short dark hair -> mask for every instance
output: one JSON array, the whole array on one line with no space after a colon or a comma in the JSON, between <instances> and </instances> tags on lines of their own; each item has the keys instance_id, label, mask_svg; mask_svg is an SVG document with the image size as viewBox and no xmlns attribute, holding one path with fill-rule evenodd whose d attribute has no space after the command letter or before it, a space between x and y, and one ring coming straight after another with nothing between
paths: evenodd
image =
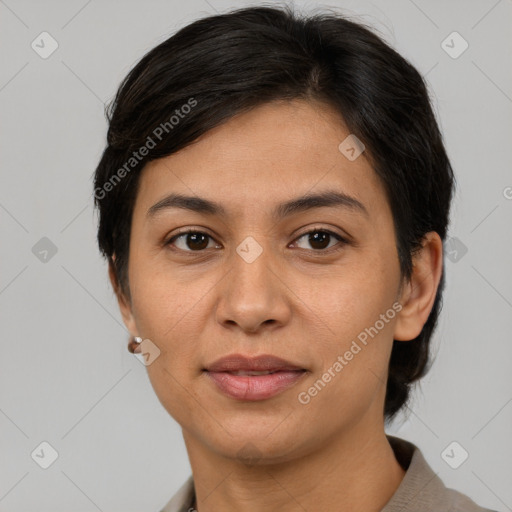
<instances>
[{"instance_id":1,"label":"short dark hair","mask_svg":"<svg viewBox=\"0 0 512 512\"><path fill-rule=\"evenodd\" d=\"M238 114L275 100L301 99L321 102L341 115L346 125L365 145L365 154L383 183L393 216L402 279L411 278L412 258L428 231L435 231L445 240L454 185L454 176L431 105L425 81L415 68L363 23L352 21L339 13L323 12L303 16L289 6L259 6L240 9L200 19L185 27L147 53L126 76L105 112L109 123L106 147L95 172L95 204L99 211L98 242L101 251L115 271L117 290L130 299L127 271L131 222L140 173L146 162L172 154L192 143L201 135ZM411 384L426 374L429 368L429 346L441 306L444 277L443 271L432 311L419 336L409 342L393 341L383 415L389 420L408 402Z\"/></svg>"}]
</instances>

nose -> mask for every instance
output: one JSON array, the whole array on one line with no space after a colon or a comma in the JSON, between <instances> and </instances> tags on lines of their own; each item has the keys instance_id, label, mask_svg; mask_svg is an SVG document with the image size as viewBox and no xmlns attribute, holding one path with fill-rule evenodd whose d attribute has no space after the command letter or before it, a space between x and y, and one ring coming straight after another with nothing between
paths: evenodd
<instances>
[{"instance_id":1,"label":"nose","mask_svg":"<svg viewBox=\"0 0 512 512\"><path fill-rule=\"evenodd\" d=\"M277 263L271 253L270 249L266 248L254 261L246 260L235 251L230 261L231 269L226 278L220 282L219 297L217 304L216 319L224 327L230 329L239 329L247 333L256 333L263 330L271 331L283 326L289 321L291 315L288 289L281 278L282 274L277 267Z\"/></svg>"}]
</instances>

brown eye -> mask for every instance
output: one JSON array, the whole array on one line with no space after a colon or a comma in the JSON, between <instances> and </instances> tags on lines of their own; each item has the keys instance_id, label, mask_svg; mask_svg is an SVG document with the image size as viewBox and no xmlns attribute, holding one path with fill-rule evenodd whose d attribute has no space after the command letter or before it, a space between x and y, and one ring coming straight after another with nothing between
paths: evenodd
<instances>
[{"instance_id":1,"label":"brown eye","mask_svg":"<svg viewBox=\"0 0 512 512\"><path fill-rule=\"evenodd\" d=\"M176 246L179 249L188 252L194 252L201 251L208 248L209 242L213 239L207 234L203 232L197 231L187 231L173 237L167 242L167 244Z\"/></svg>"},{"instance_id":2,"label":"brown eye","mask_svg":"<svg viewBox=\"0 0 512 512\"><path fill-rule=\"evenodd\" d=\"M334 233L328 230L323 230L317 229L308 232L299 237L295 243L297 246L300 239L305 239L307 244L309 244L312 249L316 251L324 251L334 246L330 243L335 241L342 242L341 246L346 242L341 236ZM302 247L306 249L309 249L309 247Z\"/></svg>"}]
</instances>

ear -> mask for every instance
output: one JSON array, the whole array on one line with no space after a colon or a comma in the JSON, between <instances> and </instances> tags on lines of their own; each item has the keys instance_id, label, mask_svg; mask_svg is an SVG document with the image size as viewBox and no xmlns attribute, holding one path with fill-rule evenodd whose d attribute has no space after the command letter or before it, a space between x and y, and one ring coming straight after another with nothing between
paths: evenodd
<instances>
[{"instance_id":1,"label":"ear","mask_svg":"<svg viewBox=\"0 0 512 512\"><path fill-rule=\"evenodd\" d=\"M116 296L122 317L125 325L132 336L138 336L138 332L133 314L130 300L126 297L121 288L117 275L114 263L115 261L115 254L109 262L109 278Z\"/></svg>"},{"instance_id":2,"label":"ear","mask_svg":"<svg viewBox=\"0 0 512 512\"><path fill-rule=\"evenodd\" d=\"M420 333L429 316L435 300L442 273L443 261L443 246L441 238L437 232L429 232L424 236L421 248L413 256L413 268L411 278L402 288L400 299L402 309L398 314L394 332L394 339L400 341L408 341L417 337Z\"/></svg>"}]
</instances>

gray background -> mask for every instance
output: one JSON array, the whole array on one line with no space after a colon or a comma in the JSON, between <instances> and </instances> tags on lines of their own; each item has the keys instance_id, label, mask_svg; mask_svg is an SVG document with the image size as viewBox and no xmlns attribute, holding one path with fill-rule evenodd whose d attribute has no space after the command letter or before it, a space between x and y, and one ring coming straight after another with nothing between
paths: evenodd
<instances>
[{"instance_id":1,"label":"gray background","mask_svg":"<svg viewBox=\"0 0 512 512\"><path fill-rule=\"evenodd\" d=\"M159 511L191 472L179 427L159 403L148 380L145 367L126 350L127 336L95 242L96 217L92 208L92 173L103 149L106 132L103 104L111 99L122 78L145 52L186 24L205 15L249 3L219 0L158 1L0 1L1 67L0 71L1 151L0 223L3 242L0 247L0 305L1 325L0 400L0 511ZM451 224L444 310L434 342L438 360L415 394L413 406L388 431L416 442L440 478L485 506L501 511L512 510L512 393L511 360L512 305L511 40L512 0L450 1L397 0L374 3L360 0L329 2L377 28L385 39L427 76L458 183ZM468 460L453 470L440 455L455 440L470 454ZM467 50L455 59L447 54L441 43L455 30L470 44ZM45 30L60 46L45 60L30 45ZM41 443L46 440L59 454L49 469L42 469L31 456L32 451L49 456ZM457 51L462 41L447 41ZM321 4L297 2L309 9ZM58 250L51 252L46 236Z\"/></svg>"}]
</instances>

